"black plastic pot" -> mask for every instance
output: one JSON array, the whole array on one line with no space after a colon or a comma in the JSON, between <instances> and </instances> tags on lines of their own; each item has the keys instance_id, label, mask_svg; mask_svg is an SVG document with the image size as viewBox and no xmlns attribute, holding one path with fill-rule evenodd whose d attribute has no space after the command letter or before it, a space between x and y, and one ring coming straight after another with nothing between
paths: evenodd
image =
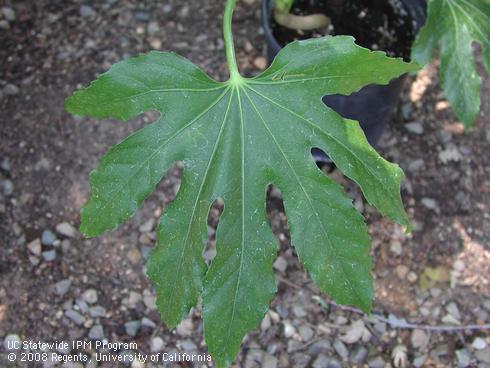
<instances>
[{"instance_id":1,"label":"black plastic pot","mask_svg":"<svg viewBox=\"0 0 490 368\"><path fill-rule=\"evenodd\" d=\"M348 96L340 95L329 95L323 97L324 103L346 118L358 120L367 138L371 145L376 146L389 121L391 116L397 105L406 79L406 74L401 77L394 79L387 85L370 85L366 86L359 91ZM274 58L281 48L274 36L270 25L271 13L273 5L273 0L262 0L262 21L267 44L267 53L268 63L271 64ZM426 18L426 5L425 0L400 0L403 6L414 22L415 31L417 32L424 23ZM331 163L328 157L320 149L313 149L312 154L316 162L319 164Z\"/></svg>"}]
</instances>

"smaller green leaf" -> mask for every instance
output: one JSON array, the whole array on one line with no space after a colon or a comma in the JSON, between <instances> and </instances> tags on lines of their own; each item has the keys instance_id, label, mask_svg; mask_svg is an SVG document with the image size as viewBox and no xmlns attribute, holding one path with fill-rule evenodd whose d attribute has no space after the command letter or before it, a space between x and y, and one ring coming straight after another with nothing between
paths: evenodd
<instances>
[{"instance_id":1,"label":"smaller green leaf","mask_svg":"<svg viewBox=\"0 0 490 368\"><path fill-rule=\"evenodd\" d=\"M437 46L441 48L441 63L440 70L443 89L457 116L465 124L466 128L472 127L480 110L480 97L481 79L477 74L472 47L473 42L479 42L483 49L483 60L486 70L490 73L490 2L486 0L429 0L427 21L420 31L414 43L412 50L412 59L423 65L429 62Z\"/></svg>"}]
</instances>

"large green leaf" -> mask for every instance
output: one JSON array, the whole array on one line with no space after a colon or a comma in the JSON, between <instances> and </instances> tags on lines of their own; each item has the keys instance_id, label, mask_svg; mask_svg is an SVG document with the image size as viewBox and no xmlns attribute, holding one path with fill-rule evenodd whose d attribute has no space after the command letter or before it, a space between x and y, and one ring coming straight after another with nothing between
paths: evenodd
<instances>
[{"instance_id":1,"label":"large green leaf","mask_svg":"<svg viewBox=\"0 0 490 368\"><path fill-rule=\"evenodd\" d=\"M322 95L338 93L349 94L370 83L385 84L398 75L417 69L416 65L356 46L352 37L339 36L292 43L281 51L269 69L254 79L239 78L223 83L213 81L190 62L173 54L154 52L118 63L89 86L67 100L66 109L76 114L127 119L149 109L161 111L159 120L137 132L111 149L91 176L92 195L82 212L82 231L91 237L113 228L131 216L141 203L155 188L167 169L178 160L185 162L181 187L174 201L166 207L158 229L157 244L148 261L148 274L156 286L158 297L157 303L163 319L171 327L177 326L202 294L204 331L209 350L220 366L226 366L233 360L247 331L256 327L263 317L276 288L272 265L278 247L266 220L265 202L267 186L272 183L282 190L293 243L302 262L320 288L340 303L353 304L369 312L373 298L369 237L363 219L339 186L317 168L310 155L311 147L319 147L327 152L341 170L360 185L368 201L397 222L410 227L400 197L401 168L381 158L368 144L357 122L344 119L321 102ZM217 254L208 269L201 256L207 240L207 213L216 197L222 197L225 204L217 232Z\"/></svg>"},{"instance_id":2,"label":"large green leaf","mask_svg":"<svg viewBox=\"0 0 490 368\"><path fill-rule=\"evenodd\" d=\"M480 91L481 81L476 70L472 47L472 42L477 42L481 44L484 64L487 72L490 72L490 1L486 0L429 0L427 21L417 37L412 49L412 58L421 64L425 64L429 62L438 45L441 50L441 61L440 70L443 89L457 116L469 128L474 124L480 107Z\"/></svg>"}]
</instances>

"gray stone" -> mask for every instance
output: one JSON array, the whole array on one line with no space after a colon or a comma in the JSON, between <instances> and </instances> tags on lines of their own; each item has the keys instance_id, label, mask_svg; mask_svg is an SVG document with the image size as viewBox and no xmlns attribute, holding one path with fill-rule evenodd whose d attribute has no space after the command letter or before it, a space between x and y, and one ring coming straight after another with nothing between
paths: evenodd
<instances>
[{"instance_id":1,"label":"gray stone","mask_svg":"<svg viewBox=\"0 0 490 368\"><path fill-rule=\"evenodd\" d=\"M4 158L0 163L0 168L5 171L7 171L7 172L11 170L11 166L10 161L8 158Z\"/></svg>"},{"instance_id":2,"label":"gray stone","mask_svg":"<svg viewBox=\"0 0 490 368\"><path fill-rule=\"evenodd\" d=\"M0 29L6 30L10 29L10 25L9 25L8 21L4 20L0 20ZM3 96L3 92L4 91L0 90L0 100Z\"/></svg>"},{"instance_id":3,"label":"gray stone","mask_svg":"<svg viewBox=\"0 0 490 368\"><path fill-rule=\"evenodd\" d=\"M130 308L134 309L137 305L137 304L141 302L142 298L142 295L136 292L132 291L130 291L128 298L123 301L123 303L127 305Z\"/></svg>"},{"instance_id":4,"label":"gray stone","mask_svg":"<svg viewBox=\"0 0 490 368\"><path fill-rule=\"evenodd\" d=\"M153 295L149 293L144 293L143 298L143 302L145 305L149 310L156 310L156 297Z\"/></svg>"},{"instance_id":5,"label":"gray stone","mask_svg":"<svg viewBox=\"0 0 490 368\"><path fill-rule=\"evenodd\" d=\"M348 351L344 343L338 339L335 339L333 345L333 347L339 356L343 359L347 359L348 355Z\"/></svg>"},{"instance_id":6,"label":"gray stone","mask_svg":"<svg viewBox=\"0 0 490 368\"><path fill-rule=\"evenodd\" d=\"M55 290L56 294L61 295L61 296L67 293L69 289L71 286L72 281L69 279L65 279L60 281L55 284Z\"/></svg>"},{"instance_id":7,"label":"gray stone","mask_svg":"<svg viewBox=\"0 0 490 368\"><path fill-rule=\"evenodd\" d=\"M134 18L138 21L144 22L148 22L150 19L150 14L148 11L144 10L139 10L134 13Z\"/></svg>"},{"instance_id":8,"label":"gray stone","mask_svg":"<svg viewBox=\"0 0 490 368\"><path fill-rule=\"evenodd\" d=\"M439 212L439 207L437 203L434 199L426 197L423 197L421 201L422 205L427 208L436 211L434 212Z\"/></svg>"},{"instance_id":9,"label":"gray stone","mask_svg":"<svg viewBox=\"0 0 490 368\"><path fill-rule=\"evenodd\" d=\"M312 368L341 368L342 366L340 362L336 359L332 357L330 357L324 354L321 354L313 361Z\"/></svg>"},{"instance_id":10,"label":"gray stone","mask_svg":"<svg viewBox=\"0 0 490 368\"><path fill-rule=\"evenodd\" d=\"M412 104L410 103L406 103L404 104L403 104L401 109L403 118L406 120L410 119L412 112Z\"/></svg>"},{"instance_id":11,"label":"gray stone","mask_svg":"<svg viewBox=\"0 0 490 368\"><path fill-rule=\"evenodd\" d=\"M311 340L314 334L313 330L308 326L306 325L301 325L298 330L301 337L304 342L307 342Z\"/></svg>"},{"instance_id":12,"label":"gray stone","mask_svg":"<svg viewBox=\"0 0 490 368\"><path fill-rule=\"evenodd\" d=\"M154 218L150 218L150 219L140 226L139 226L138 230L142 233L148 233L152 231L155 225L156 221Z\"/></svg>"},{"instance_id":13,"label":"gray stone","mask_svg":"<svg viewBox=\"0 0 490 368\"><path fill-rule=\"evenodd\" d=\"M313 368L325 368L327 367L329 362L330 362L330 358L327 356L323 354L320 354L314 361L312 365Z\"/></svg>"},{"instance_id":14,"label":"gray stone","mask_svg":"<svg viewBox=\"0 0 490 368\"><path fill-rule=\"evenodd\" d=\"M285 338L289 338L293 336L296 332L296 330L294 326L292 325L290 321L287 320L283 322L284 332L284 334Z\"/></svg>"},{"instance_id":15,"label":"gray stone","mask_svg":"<svg viewBox=\"0 0 490 368\"><path fill-rule=\"evenodd\" d=\"M356 346L351 350L349 358L352 363L357 364L363 364L366 359L368 355L368 350L364 347L359 345L357 346Z\"/></svg>"},{"instance_id":16,"label":"gray stone","mask_svg":"<svg viewBox=\"0 0 490 368\"><path fill-rule=\"evenodd\" d=\"M88 303L87 305L86 301L81 298L77 298L76 300L76 304L79 308L82 313L86 314L89 310Z\"/></svg>"},{"instance_id":17,"label":"gray stone","mask_svg":"<svg viewBox=\"0 0 490 368\"><path fill-rule=\"evenodd\" d=\"M484 350L487 345L484 339L478 337L474 339L472 343L472 347L477 350Z\"/></svg>"},{"instance_id":18,"label":"gray stone","mask_svg":"<svg viewBox=\"0 0 490 368\"><path fill-rule=\"evenodd\" d=\"M37 256L40 256L42 251L42 247L41 242L39 238L38 238L28 243L27 247L29 251L33 254Z\"/></svg>"},{"instance_id":19,"label":"gray stone","mask_svg":"<svg viewBox=\"0 0 490 368\"><path fill-rule=\"evenodd\" d=\"M90 304L94 304L97 302L98 298L97 291L94 289L87 289L82 295L83 300L88 303Z\"/></svg>"},{"instance_id":20,"label":"gray stone","mask_svg":"<svg viewBox=\"0 0 490 368\"><path fill-rule=\"evenodd\" d=\"M490 347L486 347L485 349L479 350L475 352L475 355L477 359L485 363L489 363L490 365Z\"/></svg>"},{"instance_id":21,"label":"gray stone","mask_svg":"<svg viewBox=\"0 0 490 368\"><path fill-rule=\"evenodd\" d=\"M12 22L16 20L16 16L15 12L12 8L5 6L3 7L2 8L2 13L6 20L10 22Z\"/></svg>"},{"instance_id":22,"label":"gray stone","mask_svg":"<svg viewBox=\"0 0 490 368\"><path fill-rule=\"evenodd\" d=\"M153 248L151 246L143 245L141 246L140 247L140 252L144 259L147 260L149 257L150 253Z\"/></svg>"},{"instance_id":23,"label":"gray stone","mask_svg":"<svg viewBox=\"0 0 490 368\"><path fill-rule=\"evenodd\" d=\"M43 252L42 251L42 255L45 261L50 262L55 260L57 255L55 250L51 250Z\"/></svg>"},{"instance_id":24,"label":"gray stone","mask_svg":"<svg viewBox=\"0 0 490 368\"><path fill-rule=\"evenodd\" d=\"M413 362L413 366L417 368L422 367L426 361L427 361L428 357L427 355L421 355L423 356L419 356L415 358L414 358Z\"/></svg>"},{"instance_id":25,"label":"gray stone","mask_svg":"<svg viewBox=\"0 0 490 368\"><path fill-rule=\"evenodd\" d=\"M330 341L326 339L320 339L309 346L308 350L309 354L314 356L317 355L322 352L330 351L332 348Z\"/></svg>"},{"instance_id":26,"label":"gray stone","mask_svg":"<svg viewBox=\"0 0 490 368\"><path fill-rule=\"evenodd\" d=\"M63 223L59 223L56 227L56 231L60 234L66 237L73 238L77 236L77 231L75 227L67 222L61 222Z\"/></svg>"},{"instance_id":27,"label":"gray stone","mask_svg":"<svg viewBox=\"0 0 490 368\"><path fill-rule=\"evenodd\" d=\"M91 317L94 318L105 317L106 313L106 309L103 307L98 305L96 306L90 307L88 312Z\"/></svg>"},{"instance_id":28,"label":"gray stone","mask_svg":"<svg viewBox=\"0 0 490 368\"><path fill-rule=\"evenodd\" d=\"M181 349L185 351L197 351L197 347L195 343L191 340L185 340L180 343L180 345Z\"/></svg>"},{"instance_id":29,"label":"gray stone","mask_svg":"<svg viewBox=\"0 0 490 368\"><path fill-rule=\"evenodd\" d=\"M52 246L54 243L56 239L56 236L51 230L47 229L48 230L44 230L41 237L41 243L46 246Z\"/></svg>"},{"instance_id":30,"label":"gray stone","mask_svg":"<svg viewBox=\"0 0 490 368\"><path fill-rule=\"evenodd\" d=\"M408 165L408 169L411 171L417 171L421 169L425 166L425 161L422 159L417 159L413 161Z\"/></svg>"},{"instance_id":31,"label":"gray stone","mask_svg":"<svg viewBox=\"0 0 490 368\"><path fill-rule=\"evenodd\" d=\"M410 132L415 134L420 135L424 133L424 129L421 123L419 122L413 121L415 122L412 122L405 124L405 128Z\"/></svg>"},{"instance_id":32,"label":"gray stone","mask_svg":"<svg viewBox=\"0 0 490 368\"><path fill-rule=\"evenodd\" d=\"M192 321L190 318L186 318L176 327L176 331L178 335L183 336L191 336L194 330L194 326Z\"/></svg>"},{"instance_id":33,"label":"gray stone","mask_svg":"<svg viewBox=\"0 0 490 368\"><path fill-rule=\"evenodd\" d=\"M307 314L303 306L298 304L295 304L292 309L293 313L296 317L301 318L306 317Z\"/></svg>"},{"instance_id":34,"label":"gray stone","mask_svg":"<svg viewBox=\"0 0 490 368\"><path fill-rule=\"evenodd\" d=\"M79 313L71 309L70 309L65 312L65 316L73 322L78 325L82 325L85 321L85 317L84 317Z\"/></svg>"},{"instance_id":35,"label":"gray stone","mask_svg":"<svg viewBox=\"0 0 490 368\"><path fill-rule=\"evenodd\" d=\"M17 346L21 344L21 339L18 335L14 334L10 334L6 336L5 337L3 343L4 348L7 350L12 350L17 349Z\"/></svg>"},{"instance_id":36,"label":"gray stone","mask_svg":"<svg viewBox=\"0 0 490 368\"><path fill-rule=\"evenodd\" d=\"M468 367L471 363L472 358L468 350L466 349L460 349L455 352L456 354L457 361L458 367L463 368Z\"/></svg>"},{"instance_id":37,"label":"gray stone","mask_svg":"<svg viewBox=\"0 0 490 368\"><path fill-rule=\"evenodd\" d=\"M262 368L276 368L278 363L277 358L270 354L266 353L264 353L262 363Z\"/></svg>"},{"instance_id":38,"label":"gray stone","mask_svg":"<svg viewBox=\"0 0 490 368\"><path fill-rule=\"evenodd\" d=\"M419 329L415 329L412 333L411 338L411 342L413 347L417 349L422 349L426 347L428 345L429 341L429 337L425 331Z\"/></svg>"},{"instance_id":39,"label":"gray stone","mask_svg":"<svg viewBox=\"0 0 490 368\"><path fill-rule=\"evenodd\" d=\"M2 183L3 191L6 196L9 196L13 194L14 188L13 182L11 180L7 179L8 180L3 180Z\"/></svg>"},{"instance_id":40,"label":"gray stone","mask_svg":"<svg viewBox=\"0 0 490 368\"><path fill-rule=\"evenodd\" d=\"M379 356L375 358L370 360L369 360L368 364L369 368L384 368L386 363L382 357Z\"/></svg>"},{"instance_id":41,"label":"gray stone","mask_svg":"<svg viewBox=\"0 0 490 368\"><path fill-rule=\"evenodd\" d=\"M4 87L3 92L6 96L13 96L18 94L19 93L19 89L16 85L12 84L8 84Z\"/></svg>"},{"instance_id":42,"label":"gray stone","mask_svg":"<svg viewBox=\"0 0 490 368\"><path fill-rule=\"evenodd\" d=\"M141 321L141 326L143 327L147 327L152 329L156 328L156 325L154 321L146 317L143 317Z\"/></svg>"},{"instance_id":43,"label":"gray stone","mask_svg":"<svg viewBox=\"0 0 490 368\"><path fill-rule=\"evenodd\" d=\"M124 325L127 336L128 335L132 337L136 336L141 325L141 322L137 320L133 320L135 321L130 321L125 323Z\"/></svg>"},{"instance_id":44,"label":"gray stone","mask_svg":"<svg viewBox=\"0 0 490 368\"><path fill-rule=\"evenodd\" d=\"M80 16L83 17L88 17L92 16L96 14L95 10L91 7L87 5L81 5L80 8Z\"/></svg>"},{"instance_id":45,"label":"gray stone","mask_svg":"<svg viewBox=\"0 0 490 368\"><path fill-rule=\"evenodd\" d=\"M279 255L273 264L273 267L277 270L283 273L286 271L287 267L287 261L284 257L280 256Z\"/></svg>"},{"instance_id":46,"label":"gray stone","mask_svg":"<svg viewBox=\"0 0 490 368\"><path fill-rule=\"evenodd\" d=\"M165 348L165 344L164 340L160 337L156 336L157 337L152 338L150 342L150 346L151 352L157 352L161 351Z\"/></svg>"},{"instance_id":47,"label":"gray stone","mask_svg":"<svg viewBox=\"0 0 490 368\"><path fill-rule=\"evenodd\" d=\"M104 338L104 331L102 326L98 324L96 325L94 325L90 330L88 334L89 339L94 340L103 340Z\"/></svg>"}]
</instances>

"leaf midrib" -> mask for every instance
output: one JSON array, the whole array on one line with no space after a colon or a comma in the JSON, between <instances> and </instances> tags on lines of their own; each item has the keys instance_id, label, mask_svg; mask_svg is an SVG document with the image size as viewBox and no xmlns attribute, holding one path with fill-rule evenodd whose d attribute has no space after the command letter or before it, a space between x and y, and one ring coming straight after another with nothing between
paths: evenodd
<instances>
[{"instance_id":1,"label":"leaf midrib","mask_svg":"<svg viewBox=\"0 0 490 368\"><path fill-rule=\"evenodd\" d=\"M195 211L199 202L200 197L208 176L212 162L213 162L219 144L226 124L228 115L233 97L233 90L231 90L229 99L228 103L220 129L206 168L204 173L203 178L194 202L192 211L188 225L185 237L183 241L183 247L180 256L176 275L176 279L178 279L182 268L185 251L187 246L191 227L194 219ZM177 300L174 296L177 289L175 287L171 289L170 297L171 303ZM227 88L226 93L230 91L230 88Z\"/></svg>"},{"instance_id":2,"label":"leaf midrib","mask_svg":"<svg viewBox=\"0 0 490 368\"><path fill-rule=\"evenodd\" d=\"M239 106L240 120L241 160L241 202L242 206L241 210L242 214L241 218L242 220L241 245L239 267L235 289L232 311L232 315L228 324L227 335L227 339L230 339L230 337L235 316L237 299L238 299L238 292L241 279L242 270L243 268L245 240L245 200L244 187L245 175L244 171L245 157L244 130L243 117L243 113L240 94L240 87L236 87L237 94L237 98Z\"/></svg>"}]
</instances>

